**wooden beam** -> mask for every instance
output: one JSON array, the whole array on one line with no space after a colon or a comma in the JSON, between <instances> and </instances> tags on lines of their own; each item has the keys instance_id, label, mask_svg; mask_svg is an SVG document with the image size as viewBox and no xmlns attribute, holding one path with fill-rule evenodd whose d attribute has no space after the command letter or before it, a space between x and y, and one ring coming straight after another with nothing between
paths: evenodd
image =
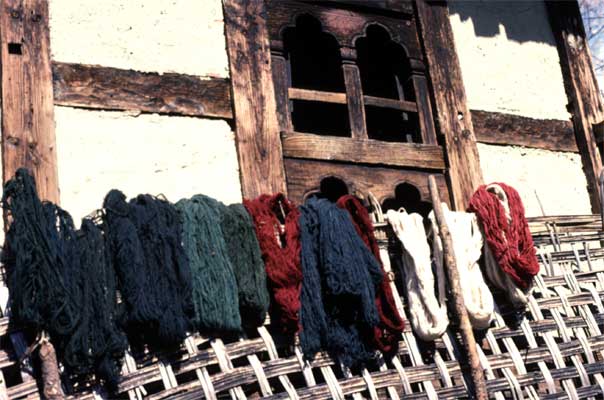
<instances>
[{"instance_id":1,"label":"wooden beam","mask_svg":"<svg viewBox=\"0 0 604 400\"><path fill-rule=\"evenodd\" d=\"M483 181L476 142L473 129L472 118L466 103L466 98L459 61L456 53L452 30L449 19L448 6L443 2L429 2L425 0L416 1L418 18L421 30L421 39L423 44L435 101L434 105L437 118L438 132L443 135L448 164L447 177L450 183L452 202L455 209L463 210L467 207L470 198L474 191Z\"/></svg>"},{"instance_id":2,"label":"wooden beam","mask_svg":"<svg viewBox=\"0 0 604 400\"><path fill-rule=\"evenodd\" d=\"M232 94L236 127L236 140L243 196L247 198L253 198L264 193L286 192L286 185L274 87L272 78L270 49L266 21L267 15L264 0L223 0L223 5L232 90Z\"/></svg>"},{"instance_id":3,"label":"wooden beam","mask_svg":"<svg viewBox=\"0 0 604 400\"><path fill-rule=\"evenodd\" d=\"M441 170L445 169L442 147L435 145L429 145L405 143L393 143L368 139L353 139L301 133L282 133L283 156L294 158L325 160L332 160L357 163L406 167L412 167L426 169Z\"/></svg>"},{"instance_id":4,"label":"wooden beam","mask_svg":"<svg viewBox=\"0 0 604 400\"><path fill-rule=\"evenodd\" d=\"M482 143L506 145L515 145L555 151L578 152L572 121L541 119L537 119L509 114L476 110L471 110L472 120L477 141Z\"/></svg>"},{"instance_id":5,"label":"wooden beam","mask_svg":"<svg viewBox=\"0 0 604 400\"><path fill-rule=\"evenodd\" d=\"M170 73L161 74L140 72L115 68L55 62L52 65L54 93L54 102L58 105L98 109L120 110L202 117L233 118L230 94L230 84L228 79L220 78L203 79L189 75Z\"/></svg>"},{"instance_id":6,"label":"wooden beam","mask_svg":"<svg viewBox=\"0 0 604 400\"><path fill-rule=\"evenodd\" d=\"M1 80L2 152L3 180L11 179L18 167L25 167L31 170L35 178L39 194L41 198L55 202L59 201L58 177L54 125L53 97L49 47L48 2L36 0L2 0L0 4L0 56L2 76Z\"/></svg>"},{"instance_id":7,"label":"wooden beam","mask_svg":"<svg viewBox=\"0 0 604 400\"><path fill-rule=\"evenodd\" d=\"M595 76L579 8L578 1L546 1L546 6L552 30L556 39L564 81L566 93L569 100L568 108L572 118L577 146L581 155L583 167L587 180L592 209L594 213L600 213L600 204L598 179L602 166L601 155L594 137L593 125L601 123L604 119L604 107Z\"/></svg>"}]
</instances>

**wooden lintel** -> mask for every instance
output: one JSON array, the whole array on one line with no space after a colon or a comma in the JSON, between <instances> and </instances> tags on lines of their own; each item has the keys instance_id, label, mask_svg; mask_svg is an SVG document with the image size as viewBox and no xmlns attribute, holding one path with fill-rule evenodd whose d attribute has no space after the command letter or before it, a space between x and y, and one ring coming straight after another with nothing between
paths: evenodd
<instances>
[{"instance_id":1,"label":"wooden lintel","mask_svg":"<svg viewBox=\"0 0 604 400\"><path fill-rule=\"evenodd\" d=\"M450 23L447 2L419 0L416 3L418 17L421 30L421 40L423 45L435 101L434 106L437 119L438 132L444 137L445 150L448 162L447 177L450 184L450 191L454 208L458 210L465 210L474 191L483 181L472 121L472 117L467 105L465 91L459 62L456 52L452 29Z\"/></svg>"},{"instance_id":2,"label":"wooden lintel","mask_svg":"<svg viewBox=\"0 0 604 400\"><path fill-rule=\"evenodd\" d=\"M98 109L133 111L188 116L222 118L229 119L233 117L230 93L230 84L227 78L210 78L204 79L194 76L172 73L156 74L115 68L77 64L53 62L52 67L55 104L59 105Z\"/></svg>"},{"instance_id":3,"label":"wooden lintel","mask_svg":"<svg viewBox=\"0 0 604 400\"><path fill-rule=\"evenodd\" d=\"M285 157L308 159L341 161L365 164L382 165L402 167L411 167L444 171L445 166L442 147L435 145L404 143L394 143L368 139L353 139L301 133L282 133L283 153Z\"/></svg>"},{"instance_id":4,"label":"wooden lintel","mask_svg":"<svg viewBox=\"0 0 604 400\"><path fill-rule=\"evenodd\" d=\"M271 68L271 58L266 19L267 15L264 0L223 0L223 6L230 71L235 122L235 132L243 197L252 198L264 193L286 192L286 186L275 94Z\"/></svg>"},{"instance_id":5,"label":"wooden lintel","mask_svg":"<svg viewBox=\"0 0 604 400\"><path fill-rule=\"evenodd\" d=\"M34 175L40 198L59 203L59 194L54 116L53 95L49 47L48 2L33 0L1 0L0 5L0 51L1 71L2 155L3 181L13 177L16 170L21 167L27 167Z\"/></svg>"},{"instance_id":6,"label":"wooden lintel","mask_svg":"<svg viewBox=\"0 0 604 400\"><path fill-rule=\"evenodd\" d=\"M505 145L514 145L555 151L578 152L572 122L568 120L537 119L504 113L471 110L472 120L477 141L481 143Z\"/></svg>"},{"instance_id":7,"label":"wooden lintel","mask_svg":"<svg viewBox=\"0 0 604 400\"><path fill-rule=\"evenodd\" d=\"M582 161L584 172L586 176L592 209L594 213L600 212L600 202L598 178L602 168L602 159L594 135L594 125L600 124L604 119L604 106L595 75L578 3L576 0L570 1L545 1L551 27L555 37L567 96L569 101L568 109L572 116L576 142Z\"/></svg>"}]
</instances>

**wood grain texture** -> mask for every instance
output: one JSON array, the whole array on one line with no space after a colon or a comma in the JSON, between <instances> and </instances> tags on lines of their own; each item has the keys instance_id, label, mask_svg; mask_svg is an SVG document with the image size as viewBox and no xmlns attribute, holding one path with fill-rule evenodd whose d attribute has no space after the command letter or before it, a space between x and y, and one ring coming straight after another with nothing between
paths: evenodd
<instances>
[{"instance_id":1,"label":"wood grain texture","mask_svg":"<svg viewBox=\"0 0 604 400\"><path fill-rule=\"evenodd\" d=\"M417 102L416 108L418 110L420 127L422 138L422 142L426 144L436 144L437 140L431 104L429 91L426 77L424 75L414 74L412 78L413 80L415 95Z\"/></svg>"},{"instance_id":2,"label":"wood grain texture","mask_svg":"<svg viewBox=\"0 0 604 400\"><path fill-rule=\"evenodd\" d=\"M577 147L581 156L584 172L586 176L592 209L594 213L600 212L600 203L598 179L602 166L602 156L598 149L593 130L593 126L600 123L604 120L604 106L595 76L578 3L578 1L545 1L551 27L555 37L563 75L566 94L569 100L568 108L572 118Z\"/></svg>"},{"instance_id":3,"label":"wood grain texture","mask_svg":"<svg viewBox=\"0 0 604 400\"><path fill-rule=\"evenodd\" d=\"M294 100L298 100L315 101L338 104L347 104L347 94L345 93L332 92L313 90L309 89L295 88L289 88L288 91L289 99Z\"/></svg>"},{"instance_id":4,"label":"wood grain texture","mask_svg":"<svg viewBox=\"0 0 604 400\"><path fill-rule=\"evenodd\" d=\"M301 203L308 194L318 191L322 178L334 176L347 184L350 193L366 196L369 191L373 193L381 204L387 199L395 198L395 189L399 184L408 183L416 187L420 193L421 200L430 202L430 196L428 186L428 180L429 172L414 169L346 164L333 161L322 161L286 158L285 166L288 182L289 198L296 202ZM443 174L437 174L437 184L445 202L448 197L448 188Z\"/></svg>"},{"instance_id":5,"label":"wood grain texture","mask_svg":"<svg viewBox=\"0 0 604 400\"><path fill-rule=\"evenodd\" d=\"M40 197L55 202L59 203L59 193L53 105L53 96L49 45L48 2L35 0L0 0L0 55L2 75L1 81L2 89L2 161L4 182L13 177L16 170L20 167L27 167L34 175Z\"/></svg>"},{"instance_id":6,"label":"wood grain texture","mask_svg":"<svg viewBox=\"0 0 604 400\"><path fill-rule=\"evenodd\" d=\"M572 121L541 119L536 119L504 113L471 110L472 120L477 141L482 143L508 145L515 145L557 151L578 152Z\"/></svg>"},{"instance_id":7,"label":"wood grain texture","mask_svg":"<svg viewBox=\"0 0 604 400\"><path fill-rule=\"evenodd\" d=\"M282 134L283 153L285 157L324 160L333 160L354 163L395 166L400 167L411 167L438 170L444 170L445 166L442 147L435 145L429 145L406 143L396 143L367 139L353 139L291 132Z\"/></svg>"},{"instance_id":8,"label":"wood grain texture","mask_svg":"<svg viewBox=\"0 0 604 400\"><path fill-rule=\"evenodd\" d=\"M223 5L232 90L234 112L236 128L236 141L239 163L243 196L247 198L254 198L264 193L286 192L279 126L271 67L271 59L266 21L265 5L263 0L223 0Z\"/></svg>"},{"instance_id":9,"label":"wood grain texture","mask_svg":"<svg viewBox=\"0 0 604 400\"><path fill-rule=\"evenodd\" d=\"M368 136L366 124L365 109L362 93L361 80L358 66L349 62L345 62L342 67L344 76L345 83L347 90L347 101L351 133L352 138L357 139L367 139Z\"/></svg>"},{"instance_id":10,"label":"wood grain texture","mask_svg":"<svg viewBox=\"0 0 604 400\"><path fill-rule=\"evenodd\" d=\"M220 78L203 79L188 75L171 73L159 74L105 67L77 64L54 62L52 66L55 104L69 106L97 109L103 109L148 112L153 113L202 117L212 117L229 119L233 117L230 93L230 84L228 79Z\"/></svg>"},{"instance_id":11,"label":"wood grain texture","mask_svg":"<svg viewBox=\"0 0 604 400\"><path fill-rule=\"evenodd\" d=\"M416 4L421 33L429 74L432 84L435 103L435 110L438 122L439 132L444 138L445 150L448 161L448 177L450 184L453 205L456 210L465 210L474 191L483 181L478 152L474 135L471 115L467 106L465 93L459 61L456 53L452 30L449 19L448 6L443 2L429 2L425 0L418 0Z\"/></svg>"}]
</instances>

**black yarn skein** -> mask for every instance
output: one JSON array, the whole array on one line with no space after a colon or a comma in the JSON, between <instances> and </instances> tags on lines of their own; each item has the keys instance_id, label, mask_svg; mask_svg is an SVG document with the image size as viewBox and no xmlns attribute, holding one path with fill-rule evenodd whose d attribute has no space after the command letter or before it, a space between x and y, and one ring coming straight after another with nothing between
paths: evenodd
<instances>
[{"instance_id":1,"label":"black yarn skein","mask_svg":"<svg viewBox=\"0 0 604 400\"><path fill-rule=\"evenodd\" d=\"M104 199L106 233L112 256L112 262L118 276L118 287L125 304L125 324L131 337L137 337L143 341L152 344L174 345L185 339L187 330L191 327L193 312L191 300L190 274L187 257L182 247L180 219L174 206L167 201L148 195L141 195L127 203L124 194L118 190L111 190Z\"/></svg>"},{"instance_id":2,"label":"black yarn skein","mask_svg":"<svg viewBox=\"0 0 604 400\"><path fill-rule=\"evenodd\" d=\"M379 317L375 303L375 291L383 277L380 265L357 233L348 213L326 199L311 198L300 208L301 260L304 279L302 287L300 319L302 327L300 335L301 343L305 357L312 358L320 348L324 348L334 357L340 360L345 366L354 367L362 366L374 358L374 350L371 346L371 336L374 328L379 322Z\"/></svg>"}]
</instances>

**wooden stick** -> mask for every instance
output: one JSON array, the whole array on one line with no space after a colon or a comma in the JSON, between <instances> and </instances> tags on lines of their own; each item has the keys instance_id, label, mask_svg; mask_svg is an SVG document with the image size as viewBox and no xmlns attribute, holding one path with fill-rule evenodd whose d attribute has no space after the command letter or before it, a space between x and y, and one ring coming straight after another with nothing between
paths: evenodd
<instances>
[{"instance_id":1,"label":"wooden stick","mask_svg":"<svg viewBox=\"0 0 604 400\"><path fill-rule=\"evenodd\" d=\"M41 365L44 397L49 400L57 400L65 398L61 385L61 383L55 349L51 342L44 337L41 341L39 351L39 356L41 361Z\"/></svg>"},{"instance_id":2,"label":"wooden stick","mask_svg":"<svg viewBox=\"0 0 604 400\"><path fill-rule=\"evenodd\" d=\"M443 252L444 262L448 277L454 302L454 309L460 322L460 327L463 344L468 356L475 393L475 397L480 400L488 400L488 395L483 370L481 366L476 347L477 347L469 317L464 303L459 281L460 280L450 234L443 212L435 178L432 174L428 177L429 189L441 239L443 244Z\"/></svg>"}]
</instances>

